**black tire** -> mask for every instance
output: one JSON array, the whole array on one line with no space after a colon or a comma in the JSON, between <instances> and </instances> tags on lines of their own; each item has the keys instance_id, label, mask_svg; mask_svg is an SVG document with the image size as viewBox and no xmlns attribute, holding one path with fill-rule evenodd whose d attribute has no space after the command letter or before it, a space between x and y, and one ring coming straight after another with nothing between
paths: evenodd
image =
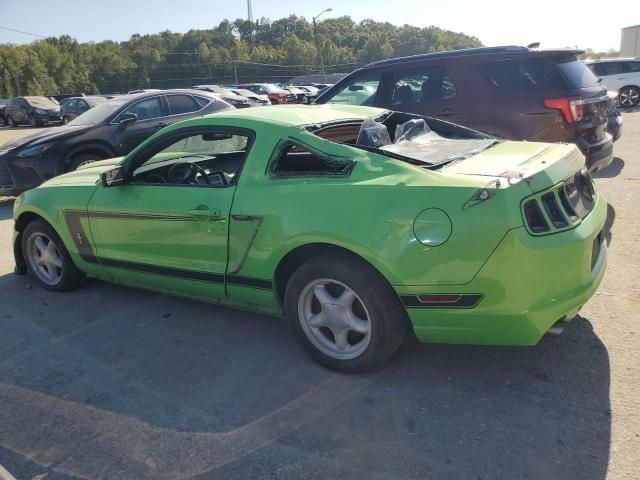
<instances>
[{"instance_id":1,"label":"black tire","mask_svg":"<svg viewBox=\"0 0 640 480\"><path fill-rule=\"evenodd\" d=\"M29 126L32 128L36 128L37 126L37 120L34 114L31 114L29 117Z\"/></svg>"},{"instance_id":2,"label":"black tire","mask_svg":"<svg viewBox=\"0 0 640 480\"><path fill-rule=\"evenodd\" d=\"M84 275L75 265L71 259L67 250L64 244L53 228L43 220L37 219L28 224L22 233L21 243L22 251L29 275L34 280L45 289L53 291L67 291L78 287L84 281ZM53 283L45 280L43 274L38 271L35 255L31 252L32 244L39 237L43 236L50 240L54 245L57 251L59 259L61 263L59 279Z\"/></svg>"},{"instance_id":3,"label":"black tire","mask_svg":"<svg viewBox=\"0 0 640 480\"><path fill-rule=\"evenodd\" d=\"M278 105L279 103L278 101L274 99L270 99L271 106L272 105Z\"/></svg>"},{"instance_id":4,"label":"black tire","mask_svg":"<svg viewBox=\"0 0 640 480\"><path fill-rule=\"evenodd\" d=\"M68 116L64 116L66 117L63 117L63 125L67 125L70 121Z\"/></svg>"},{"instance_id":5,"label":"black tire","mask_svg":"<svg viewBox=\"0 0 640 480\"><path fill-rule=\"evenodd\" d=\"M640 88L636 86L625 86L619 90L619 95L618 97L619 105L624 108L633 108L637 106L640 101Z\"/></svg>"},{"instance_id":6,"label":"black tire","mask_svg":"<svg viewBox=\"0 0 640 480\"><path fill-rule=\"evenodd\" d=\"M0 116L0 127L4 127L6 125L6 121L4 117L2 116Z\"/></svg>"},{"instance_id":7,"label":"black tire","mask_svg":"<svg viewBox=\"0 0 640 480\"><path fill-rule=\"evenodd\" d=\"M11 116L8 116L7 119L7 125L12 128L16 126L15 122Z\"/></svg>"},{"instance_id":8,"label":"black tire","mask_svg":"<svg viewBox=\"0 0 640 480\"><path fill-rule=\"evenodd\" d=\"M409 323L406 312L397 295L388 283L375 269L365 262L346 254L326 254L311 259L299 267L289 279L286 289L284 303L285 312L289 325L298 341L311 357L329 369L347 373L371 371L382 367L388 362L401 344L406 334ZM323 282L327 279L332 279L353 291L357 298L354 302L360 302L363 311L368 317L369 332L366 347L353 358L336 358L316 345L324 327L311 329L305 319L304 307L310 286L317 282ZM333 338L333 330L328 329L324 336ZM319 311L324 312L325 306ZM321 304L317 303L316 308Z\"/></svg>"},{"instance_id":9,"label":"black tire","mask_svg":"<svg viewBox=\"0 0 640 480\"><path fill-rule=\"evenodd\" d=\"M67 171L69 172L75 170L82 165L96 161L104 160L104 158L98 154L90 152L82 152L84 153L79 153L74 156L69 164Z\"/></svg>"}]
</instances>

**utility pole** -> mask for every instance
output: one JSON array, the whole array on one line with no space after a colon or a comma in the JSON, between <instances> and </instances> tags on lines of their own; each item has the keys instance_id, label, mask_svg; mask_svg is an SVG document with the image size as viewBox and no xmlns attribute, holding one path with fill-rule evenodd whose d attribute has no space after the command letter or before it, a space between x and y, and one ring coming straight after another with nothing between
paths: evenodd
<instances>
[{"instance_id":1,"label":"utility pole","mask_svg":"<svg viewBox=\"0 0 640 480\"><path fill-rule=\"evenodd\" d=\"M323 13L332 11L332 8L327 8L314 17L312 17L313 24L317 51L319 55L323 77L323 82L326 83L326 75L323 57L322 50L320 45L318 32L317 25L317 20Z\"/></svg>"},{"instance_id":2,"label":"utility pole","mask_svg":"<svg viewBox=\"0 0 640 480\"><path fill-rule=\"evenodd\" d=\"M253 20L252 7L251 0L247 0L247 16L249 24L250 49L250 53L253 50L254 46L253 25Z\"/></svg>"},{"instance_id":3,"label":"utility pole","mask_svg":"<svg viewBox=\"0 0 640 480\"><path fill-rule=\"evenodd\" d=\"M234 74L235 82L236 86L238 85L238 81L237 70L236 63L235 61L233 62Z\"/></svg>"}]
</instances>

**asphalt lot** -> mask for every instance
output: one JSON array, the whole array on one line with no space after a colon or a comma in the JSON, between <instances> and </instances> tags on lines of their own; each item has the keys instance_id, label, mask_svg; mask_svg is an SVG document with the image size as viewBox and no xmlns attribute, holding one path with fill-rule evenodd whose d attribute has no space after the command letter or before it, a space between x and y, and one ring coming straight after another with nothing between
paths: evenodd
<instances>
[{"instance_id":1,"label":"asphalt lot","mask_svg":"<svg viewBox=\"0 0 640 480\"><path fill-rule=\"evenodd\" d=\"M609 270L598 292L559 338L546 338L535 348L498 348L408 344L388 369L370 375L346 376L328 372L308 359L296 345L281 320L94 281L78 291L58 295L39 288L26 277L13 275L11 200L0 200L0 464L18 479L181 479L528 479L640 479L640 328L637 321L640 308L640 257L637 241L640 236L640 113L625 113L623 138L615 145L616 161L597 176L596 184L610 202Z\"/></svg>"}]
</instances>

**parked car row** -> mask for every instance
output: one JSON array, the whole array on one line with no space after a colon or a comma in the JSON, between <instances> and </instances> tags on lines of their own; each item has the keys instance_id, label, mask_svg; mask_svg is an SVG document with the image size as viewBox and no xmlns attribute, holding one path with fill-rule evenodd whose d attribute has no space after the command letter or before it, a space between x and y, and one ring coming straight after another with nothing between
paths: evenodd
<instances>
[{"instance_id":1,"label":"parked car row","mask_svg":"<svg viewBox=\"0 0 640 480\"><path fill-rule=\"evenodd\" d=\"M15 195L34 187L46 180L94 161L125 155L145 139L164 127L179 121L200 116L233 107L216 95L200 90L169 90L137 94L125 95L102 102L77 117L66 125L39 131L31 135L13 139L0 147L0 195Z\"/></svg>"}]
</instances>

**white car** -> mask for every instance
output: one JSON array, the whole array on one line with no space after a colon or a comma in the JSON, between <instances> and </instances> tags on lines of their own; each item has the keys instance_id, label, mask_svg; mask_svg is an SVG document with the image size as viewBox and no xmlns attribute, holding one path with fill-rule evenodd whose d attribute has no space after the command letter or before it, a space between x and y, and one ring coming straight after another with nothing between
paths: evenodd
<instances>
[{"instance_id":1,"label":"white car","mask_svg":"<svg viewBox=\"0 0 640 480\"><path fill-rule=\"evenodd\" d=\"M586 64L601 81L602 85L606 87L608 90L618 92L618 100L621 107L633 107L637 106L640 100L640 58L617 58L615 59L607 59L587 61Z\"/></svg>"}]
</instances>

